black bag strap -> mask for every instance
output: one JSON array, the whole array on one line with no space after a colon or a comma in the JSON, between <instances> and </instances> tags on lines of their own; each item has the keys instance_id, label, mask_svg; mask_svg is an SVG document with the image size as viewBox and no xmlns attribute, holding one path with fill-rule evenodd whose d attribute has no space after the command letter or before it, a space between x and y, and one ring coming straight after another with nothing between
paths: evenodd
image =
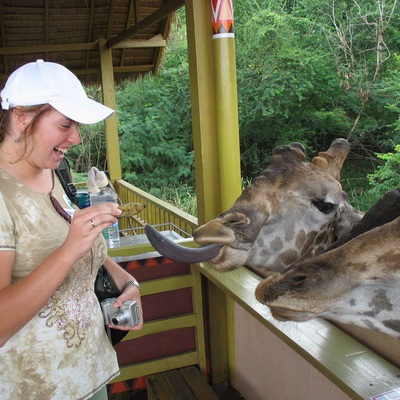
<instances>
[{"instance_id":1,"label":"black bag strap","mask_svg":"<svg viewBox=\"0 0 400 400\"><path fill-rule=\"evenodd\" d=\"M72 175L69 163L68 163L67 159L63 158L60 163L59 167L54 170L59 179L62 185L64 190L68 197L74 204L78 204L76 197L76 188L72 182Z\"/></svg>"}]
</instances>

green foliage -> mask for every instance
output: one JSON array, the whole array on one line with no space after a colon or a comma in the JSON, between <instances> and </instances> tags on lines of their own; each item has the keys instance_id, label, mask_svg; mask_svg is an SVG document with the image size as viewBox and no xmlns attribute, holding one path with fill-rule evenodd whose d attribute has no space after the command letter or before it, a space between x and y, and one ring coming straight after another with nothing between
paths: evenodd
<instances>
[{"instance_id":1,"label":"green foliage","mask_svg":"<svg viewBox=\"0 0 400 400\"><path fill-rule=\"evenodd\" d=\"M368 211L383 195L388 191L400 187L400 145L396 145L393 151L386 153L376 153L376 159L372 161L367 159L361 160L351 160L347 161L342 172L342 184L343 188L349 195L349 202L358 209L364 211Z\"/></svg>"},{"instance_id":2,"label":"green foliage","mask_svg":"<svg viewBox=\"0 0 400 400\"><path fill-rule=\"evenodd\" d=\"M369 191L371 188L368 178L368 174L372 173L380 163L378 160L371 158L364 158L357 156L350 156L346 161L341 172L341 183L344 191L348 194L350 203L356 208L361 211L368 211L375 202L375 199L369 195Z\"/></svg>"},{"instance_id":3,"label":"green foliage","mask_svg":"<svg viewBox=\"0 0 400 400\"><path fill-rule=\"evenodd\" d=\"M159 87L153 77L144 77L134 83L127 82L118 92L119 105L124 105L118 113L121 157L121 164L124 179L155 195L159 194L158 191L165 186L167 187L184 182L191 183L193 163L193 152L186 147L184 141L180 140L183 135L180 114L176 112L174 104L172 100L173 92L170 87L166 85Z\"/></svg>"},{"instance_id":4,"label":"green foliage","mask_svg":"<svg viewBox=\"0 0 400 400\"><path fill-rule=\"evenodd\" d=\"M180 186L176 187L166 187L164 186L160 192L158 197L193 216L197 216L197 198L194 191L194 188L184 184Z\"/></svg>"},{"instance_id":5,"label":"green foliage","mask_svg":"<svg viewBox=\"0 0 400 400\"><path fill-rule=\"evenodd\" d=\"M388 104L393 104L393 93L397 86L398 78L391 85L388 81L398 74L399 68L388 55L399 49L399 35L396 29L400 13L389 14L394 1L381 2L381 9L376 1L358 2L358 7L353 0L329 2L322 0L272 1L265 2L236 0L235 6L239 105L242 161L242 172L245 177L254 176L267 164L272 150L276 145L296 140L300 141L313 150L319 150L337 137L347 137L355 126L351 139L357 150L363 151L364 146L377 149L381 146L386 145L397 136L394 123L400 113ZM386 48L377 53L377 33L382 34ZM361 118L356 119L362 109Z\"/></svg>"},{"instance_id":6,"label":"green foliage","mask_svg":"<svg viewBox=\"0 0 400 400\"><path fill-rule=\"evenodd\" d=\"M169 48L157 77L147 75L133 82L124 82L118 87L117 94L119 135L120 139L121 165L124 179L156 196L173 199L177 193L183 196L188 192L194 192L194 160L192 143L191 118L188 65L185 36L179 30L172 33ZM179 17L175 29L179 27Z\"/></svg>"},{"instance_id":7,"label":"green foliage","mask_svg":"<svg viewBox=\"0 0 400 400\"><path fill-rule=\"evenodd\" d=\"M388 66L385 74L376 89L376 97L381 101L377 104L377 108L383 115L387 124L386 132L379 137L379 144L387 151L392 150L394 146L400 142L400 93L399 89L400 85L400 54L394 54Z\"/></svg>"},{"instance_id":8,"label":"green foliage","mask_svg":"<svg viewBox=\"0 0 400 400\"><path fill-rule=\"evenodd\" d=\"M72 161L71 166L75 172L82 173L87 173L92 166L95 166L103 170L106 169L106 150L104 124L105 123L101 122L100 123L88 125L80 125L79 130L81 139L81 143L77 146L72 147L68 152L68 158ZM93 99L101 102L101 91L99 87L91 86L86 88L86 91L89 97Z\"/></svg>"},{"instance_id":9,"label":"green foliage","mask_svg":"<svg viewBox=\"0 0 400 400\"><path fill-rule=\"evenodd\" d=\"M395 145L394 152L384 153L378 153L377 157L385 162L378 167L374 172L368 175L369 182L371 186L370 190L368 192L369 197L374 204L386 191L400 187L400 145Z\"/></svg>"},{"instance_id":10,"label":"green foliage","mask_svg":"<svg viewBox=\"0 0 400 400\"><path fill-rule=\"evenodd\" d=\"M273 148L280 144L299 140L308 147L314 148L339 136L346 136L351 124L340 97L344 94L338 90L338 81L332 58L325 50L326 45L321 29L308 17L308 13L288 13L278 4L259 2L258 11L235 15L239 21L237 25L237 45L238 75L239 109L243 176L252 177L266 166ZM292 4L291 9L296 6Z\"/></svg>"}]
</instances>

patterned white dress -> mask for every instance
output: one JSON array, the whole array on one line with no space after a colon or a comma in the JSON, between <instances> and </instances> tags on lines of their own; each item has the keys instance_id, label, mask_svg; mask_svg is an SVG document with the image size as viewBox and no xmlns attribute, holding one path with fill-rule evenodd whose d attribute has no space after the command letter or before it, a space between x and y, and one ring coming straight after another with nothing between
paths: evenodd
<instances>
[{"instance_id":1,"label":"patterned white dress","mask_svg":"<svg viewBox=\"0 0 400 400\"><path fill-rule=\"evenodd\" d=\"M116 355L106 336L101 310L93 289L98 268L102 265L108 251L101 234L90 252L74 265L61 285L38 314L0 348L0 399L65 400L87 399L119 373ZM1 267L1 250L15 250L16 258L11 281L15 282L27 275L64 242L70 225L55 211L48 195L36 193L0 169L0 266ZM52 193L63 207L68 208L68 201L59 181L55 176L55 186ZM18 312L18 308L9 310L10 314Z\"/></svg>"}]
</instances>

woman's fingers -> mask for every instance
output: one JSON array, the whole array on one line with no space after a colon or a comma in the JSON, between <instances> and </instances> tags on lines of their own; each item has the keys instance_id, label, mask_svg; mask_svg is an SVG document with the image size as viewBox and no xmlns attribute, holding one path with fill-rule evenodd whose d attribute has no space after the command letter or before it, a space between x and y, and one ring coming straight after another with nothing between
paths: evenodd
<instances>
[{"instance_id":1,"label":"woman's fingers","mask_svg":"<svg viewBox=\"0 0 400 400\"><path fill-rule=\"evenodd\" d=\"M104 229L117 221L116 218L122 211L117 208L117 204L111 203L105 203L86 208L75 212L71 222L70 230L66 242L71 249L76 251L76 253L79 258L85 255L91 248L94 242Z\"/></svg>"}]
</instances>

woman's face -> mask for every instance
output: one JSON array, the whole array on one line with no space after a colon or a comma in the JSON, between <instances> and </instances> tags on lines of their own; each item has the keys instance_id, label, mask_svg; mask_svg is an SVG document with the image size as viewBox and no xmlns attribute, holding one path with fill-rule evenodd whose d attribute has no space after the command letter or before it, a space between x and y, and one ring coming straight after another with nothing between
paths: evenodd
<instances>
[{"instance_id":1,"label":"woman's face","mask_svg":"<svg viewBox=\"0 0 400 400\"><path fill-rule=\"evenodd\" d=\"M53 108L43 115L37 123L32 134L26 137L27 143L27 155L26 160L34 167L42 169L54 169L58 167L60 162L69 148L80 143L79 126L77 122L71 120ZM32 119L34 115L28 116L28 122Z\"/></svg>"}]
</instances>

